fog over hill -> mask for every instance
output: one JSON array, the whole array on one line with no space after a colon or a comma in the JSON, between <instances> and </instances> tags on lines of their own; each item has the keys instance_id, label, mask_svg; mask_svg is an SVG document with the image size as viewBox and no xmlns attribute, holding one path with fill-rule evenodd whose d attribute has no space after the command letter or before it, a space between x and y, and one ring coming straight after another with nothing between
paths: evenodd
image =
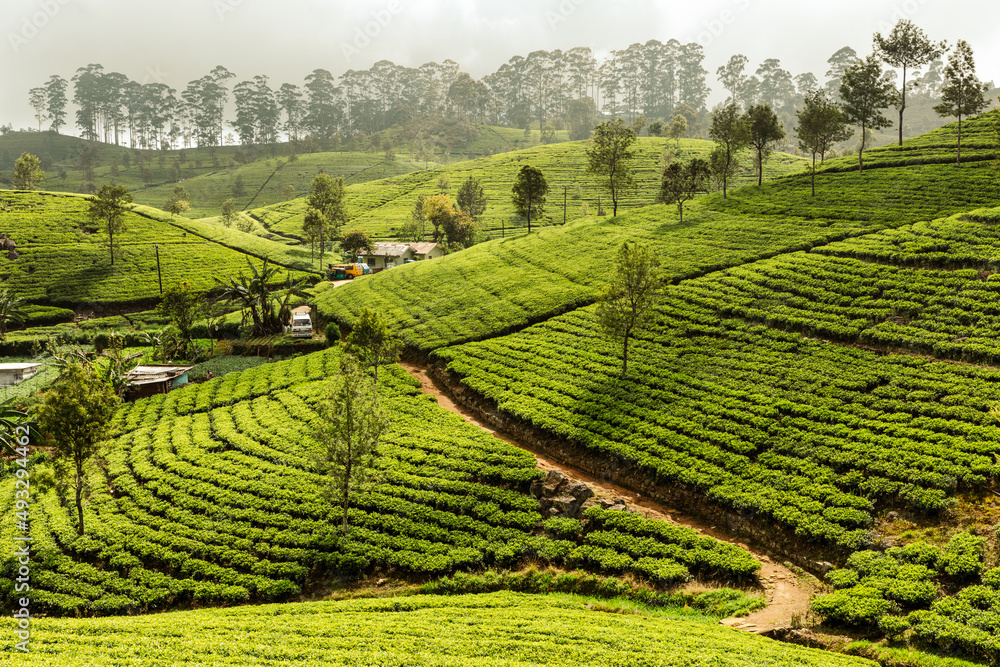
<instances>
[{"instance_id":1,"label":"fog over hill","mask_svg":"<svg viewBox=\"0 0 1000 667\"><path fill-rule=\"evenodd\" d=\"M27 92L57 73L69 79L77 68L96 62L140 82L160 82L178 90L222 63L242 79L265 73L274 84L301 82L315 68L329 69L336 77L350 69L366 69L383 58L407 67L452 59L475 78L486 76L515 55L527 55L530 51L591 47L598 58L636 42L676 40L701 44L705 49L711 105L725 96L713 73L735 53L745 53L753 67L768 58L778 58L791 73L813 72L822 82L830 55L845 45L862 54L870 51L873 32L888 32L898 19L907 18L926 30L933 39L968 40L975 51L981 79L999 79L1000 44L993 36L1000 10L993 2L962 3L963 12L943 0L848 0L836 3L805 3L788 0L710 0L698 3L658 2L650 0L517 0L501 3L483 1L448 3L432 0L292 0L280 3L269 0L175 0L168 5L110 0L6 0L0 23L3 83L0 99L0 122L26 128L33 125Z\"/></svg>"}]
</instances>

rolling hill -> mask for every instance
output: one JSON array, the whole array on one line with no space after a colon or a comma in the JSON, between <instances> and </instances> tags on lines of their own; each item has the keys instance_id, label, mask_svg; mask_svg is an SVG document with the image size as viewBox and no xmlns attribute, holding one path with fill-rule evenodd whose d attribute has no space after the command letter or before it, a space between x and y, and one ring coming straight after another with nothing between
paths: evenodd
<instances>
[{"instance_id":1,"label":"rolling hill","mask_svg":"<svg viewBox=\"0 0 1000 667\"><path fill-rule=\"evenodd\" d=\"M798 174L734 190L726 200L718 192L689 203L684 225L677 223L676 208L652 206L607 219L580 220L524 238L496 240L427 264L410 264L339 289L319 288L317 296L322 314L349 325L361 305L374 304L393 322L409 345L425 351L444 345L497 335L593 301L606 279L614 252L624 239L641 239L654 245L669 280L679 280L793 250L801 250L887 228L898 227L998 202L993 185L997 175L990 161L979 160L960 167L937 163L899 166L881 159L882 153L897 153L895 148L871 150L871 169L858 175L856 158L844 158L817 176L817 196L810 196L809 174ZM983 144L993 135L989 117L965 123L969 145ZM913 138L915 146L929 146L935 160L951 138L949 126L937 132L938 141ZM919 147L909 159L919 160Z\"/></svg>"},{"instance_id":2,"label":"rolling hill","mask_svg":"<svg viewBox=\"0 0 1000 667\"><path fill-rule=\"evenodd\" d=\"M564 198L567 222L586 217L581 209L585 203L591 215L597 215L599 203L610 213L611 207L607 195L600 190L594 178L585 174L587 165L586 142L579 141L540 146L449 165L394 178L368 182L347 189L349 219L348 228L359 227L378 237L389 237L410 219L416 196L440 194L439 180L444 179L449 183L444 191L454 196L463 181L471 175L481 180L490 204L482 219L481 227L488 236L500 236L502 227L524 226L516 222L511 197L511 188L521 166L529 164L543 170L550 187L543 226L563 223ZM713 145L710 141L681 140L679 150L673 139L641 138L636 145L635 169L638 188L622 200L619 209L632 209L655 204L658 195L664 151L668 150L680 160L696 156L706 157ZM269 229L286 236L300 236L305 207L304 198L256 209L249 212ZM806 160L779 153L769 161L765 170L769 178L801 170ZM745 171L737 181L746 182L752 177Z\"/></svg>"},{"instance_id":3,"label":"rolling hill","mask_svg":"<svg viewBox=\"0 0 1000 667\"><path fill-rule=\"evenodd\" d=\"M531 454L501 442L440 407L417 389L418 383L397 366L388 368L379 390L393 424L380 449L377 484L352 496L349 540L340 533L342 506L329 503L323 478L315 472L317 404L337 374L340 352L332 350L255 368L125 405L115 415L104 464L88 469L90 496L85 513L86 536L77 538L72 511L59 502L48 465L34 467L32 607L55 615L145 612L196 605L274 601L314 592L332 578L387 571L425 577L481 567L505 568L532 561L613 574L628 573L659 584L678 584L694 577L752 584L761 564L744 549L665 522L605 509L594 502L581 521L543 522L537 498L526 493L531 482L542 477ZM9 601L18 559L7 553L0 562L0 587ZM14 475L0 478L0 512L12 512ZM0 536L11 542L16 525L5 521Z\"/></svg>"},{"instance_id":4,"label":"rolling hill","mask_svg":"<svg viewBox=\"0 0 1000 667\"><path fill-rule=\"evenodd\" d=\"M155 301L160 293L156 246L159 246L159 266L164 288L186 279L199 289L207 289L215 284L214 279L234 275L247 268L246 258L265 255L295 267L302 266L302 261L289 246L233 231L243 238L226 246L221 238L215 241L188 231L171 223L169 214L139 206L126 215L127 231L116 238L116 246L123 253L112 266L106 236L88 219L86 199L79 195L43 192L0 192L0 233L9 235L17 244L18 258L0 257L0 280L30 303L71 308L81 305L135 305ZM248 246L246 251L234 249L242 245Z\"/></svg>"},{"instance_id":5,"label":"rolling hill","mask_svg":"<svg viewBox=\"0 0 1000 667\"><path fill-rule=\"evenodd\" d=\"M409 344L427 355L439 379L492 426L519 433L541 452L768 545L816 572L824 559L845 565L827 578L837 592L815 604L832 626L890 638L905 634L912 648L944 647L981 660L996 661L998 538L994 527L1000 515L1000 439L994 407L1000 403L995 276L1000 238L992 116L964 122L967 163L954 165L954 125L895 147L872 150L860 175L855 157L830 161L817 178L817 197L810 196L808 173L697 200L680 226L673 210L655 206L600 222L587 220L515 240L493 242L419 267L406 266L318 296L322 312L346 323L361 304L378 304ZM621 378L621 348L602 335L592 304L615 249L625 237L649 242L661 258L669 283L648 329L633 340L629 376Z\"/></svg>"}]
</instances>

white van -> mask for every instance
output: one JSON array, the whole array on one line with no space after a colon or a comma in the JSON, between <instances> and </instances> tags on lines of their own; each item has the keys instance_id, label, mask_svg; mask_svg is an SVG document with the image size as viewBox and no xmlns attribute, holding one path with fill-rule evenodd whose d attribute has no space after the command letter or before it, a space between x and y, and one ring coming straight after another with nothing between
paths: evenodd
<instances>
[{"instance_id":1,"label":"white van","mask_svg":"<svg viewBox=\"0 0 1000 667\"><path fill-rule=\"evenodd\" d=\"M311 319L309 313L294 313L292 317L290 330L293 337L312 337L313 333L313 329Z\"/></svg>"}]
</instances>

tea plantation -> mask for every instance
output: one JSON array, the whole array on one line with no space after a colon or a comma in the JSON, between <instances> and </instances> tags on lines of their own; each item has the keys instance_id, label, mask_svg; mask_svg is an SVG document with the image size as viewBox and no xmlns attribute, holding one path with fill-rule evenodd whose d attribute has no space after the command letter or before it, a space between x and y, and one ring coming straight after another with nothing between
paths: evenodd
<instances>
[{"instance_id":1,"label":"tea plantation","mask_svg":"<svg viewBox=\"0 0 1000 667\"><path fill-rule=\"evenodd\" d=\"M585 599L561 596L533 596L506 592L448 597L420 596L401 598L244 607L105 619L52 619L38 633L38 644L29 656L9 656L10 665L60 665L66 667L100 664L182 665L195 664L236 665L444 665L500 666L608 664L656 666L694 665L800 667L859 667L875 665L870 661L780 643L706 622L667 619L646 613L610 613L596 609ZM0 630L12 625L11 619L0 620Z\"/></svg>"},{"instance_id":2,"label":"tea plantation","mask_svg":"<svg viewBox=\"0 0 1000 667\"><path fill-rule=\"evenodd\" d=\"M544 219L533 221L533 227L563 223L564 202L568 222L583 217L581 206L587 204L590 215L598 215L599 205L611 213L611 204L607 193L602 191L596 178L587 174L587 142L568 142L520 150L418 172L399 177L364 183L347 188L347 201L350 217L349 226L361 228L376 236L388 236L409 221L417 195L434 195L445 192L455 197L462 182L471 176L481 180L488 200L488 208L479 225L491 236L499 238L505 226L507 232L524 233L523 222L513 222L514 209L511 199L511 188L521 167L530 164L544 172L549 188ZM636 143L634 164L637 187L620 202L618 212L650 205L657 201L663 159L665 151L675 159L707 158L713 143L699 140L681 140L678 145L672 140L644 137ZM305 200L300 199L250 211L270 229L287 236L300 236L306 207ZM805 159L779 153L766 166L767 177L772 178L803 170ZM735 182L751 181L749 170L744 170ZM427 238L433 229L427 224ZM440 187L442 178L448 186Z\"/></svg>"},{"instance_id":3,"label":"tea plantation","mask_svg":"<svg viewBox=\"0 0 1000 667\"><path fill-rule=\"evenodd\" d=\"M362 304L374 305L395 324L408 344L422 350L501 334L595 300L612 267L612 257L623 240L639 240L655 247L668 280L680 280L796 250L804 250L872 232L909 225L999 203L994 184L998 175L990 162L980 161L957 167L953 164L872 168L860 175L855 172L821 174L815 198L810 196L808 176L791 176L732 191L727 200L717 193L688 204L684 225L678 224L676 207L655 206L624 213L613 219L585 219L526 238L496 240L429 264L412 264L335 289L318 291L319 309L326 316L349 325ZM966 121L963 133L968 141L993 135L990 118ZM949 125L939 131L946 137ZM923 145L923 138L910 140Z\"/></svg>"},{"instance_id":4,"label":"tea plantation","mask_svg":"<svg viewBox=\"0 0 1000 667\"><path fill-rule=\"evenodd\" d=\"M115 244L121 254L112 265L106 234L87 215L87 200L81 196L42 192L0 193L0 231L17 242L18 259L0 256L0 280L29 302L45 305L71 307L81 303L136 304L156 299L160 293L155 245L159 246L160 269L164 288L186 279L198 290L215 286L214 276L225 277L247 270L246 258L255 254L264 255L301 267L300 258L293 255L287 246L250 236L233 244L249 241L247 251L237 250L209 240L204 236L220 236L206 233L202 236L172 225L166 213L141 209L125 214L126 232L116 235Z\"/></svg>"},{"instance_id":5,"label":"tea plantation","mask_svg":"<svg viewBox=\"0 0 1000 667\"><path fill-rule=\"evenodd\" d=\"M511 567L527 559L615 574L627 573L658 583L684 582L694 575L749 582L761 565L742 548L699 535L693 530L592 508L585 519L548 536L542 529L537 500L526 493L528 484L539 476L533 456L493 438L430 402L400 368L391 368L382 393L394 421L378 463L380 483L355 498L348 517L353 529L348 540L338 531L342 513L326 500L323 481L315 472L313 430L317 418L313 407L336 372L339 353L331 351L255 368L124 406L116 416L105 465L90 468L91 495L85 513L86 536L77 538L70 511L46 485L44 471L34 470L32 601L36 608L56 614L148 611L191 604L257 602L286 598L309 590L328 576L361 575L377 567L430 575L483 566ZM3 599L10 599L17 559L7 553L0 564ZM0 480L0 512L12 512L14 477ZM5 521L0 538L10 543L16 526Z\"/></svg>"}]
</instances>

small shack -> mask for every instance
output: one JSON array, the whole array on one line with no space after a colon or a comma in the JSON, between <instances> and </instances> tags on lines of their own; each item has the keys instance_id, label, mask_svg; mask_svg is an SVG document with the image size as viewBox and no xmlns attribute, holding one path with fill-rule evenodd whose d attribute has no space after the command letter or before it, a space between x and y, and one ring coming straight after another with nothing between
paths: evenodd
<instances>
[{"instance_id":1,"label":"small shack","mask_svg":"<svg viewBox=\"0 0 1000 667\"><path fill-rule=\"evenodd\" d=\"M374 253L359 257L359 261L363 260L375 272L400 266L407 262L438 258L444 255L443 249L436 243L374 243Z\"/></svg>"},{"instance_id":2,"label":"small shack","mask_svg":"<svg viewBox=\"0 0 1000 667\"><path fill-rule=\"evenodd\" d=\"M5 387L12 386L32 377L40 371L41 363L2 363L0 366L0 387Z\"/></svg>"},{"instance_id":3,"label":"small shack","mask_svg":"<svg viewBox=\"0 0 1000 667\"><path fill-rule=\"evenodd\" d=\"M127 373L128 381L127 400L132 401L157 394L164 394L175 388L185 385L189 382L188 375L193 366L170 365L142 365L136 367Z\"/></svg>"},{"instance_id":4,"label":"small shack","mask_svg":"<svg viewBox=\"0 0 1000 667\"><path fill-rule=\"evenodd\" d=\"M374 252L364 256L364 260L372 270L374 272L402 265L405 261L414 259L414 254L413 250L409 244L374 243Z\"/></svg>"},{"instance_id":5,"label":"small shack","mask_svg":"<svg viewBox=\"0 0 1000 667\"><path fill-rule=\"evenodd\" d=\"M444 252L438 243L412 243L409 244L413 251L415 260L421 260L438 258L443 256Z\"/></svg>"}]
</instances>

